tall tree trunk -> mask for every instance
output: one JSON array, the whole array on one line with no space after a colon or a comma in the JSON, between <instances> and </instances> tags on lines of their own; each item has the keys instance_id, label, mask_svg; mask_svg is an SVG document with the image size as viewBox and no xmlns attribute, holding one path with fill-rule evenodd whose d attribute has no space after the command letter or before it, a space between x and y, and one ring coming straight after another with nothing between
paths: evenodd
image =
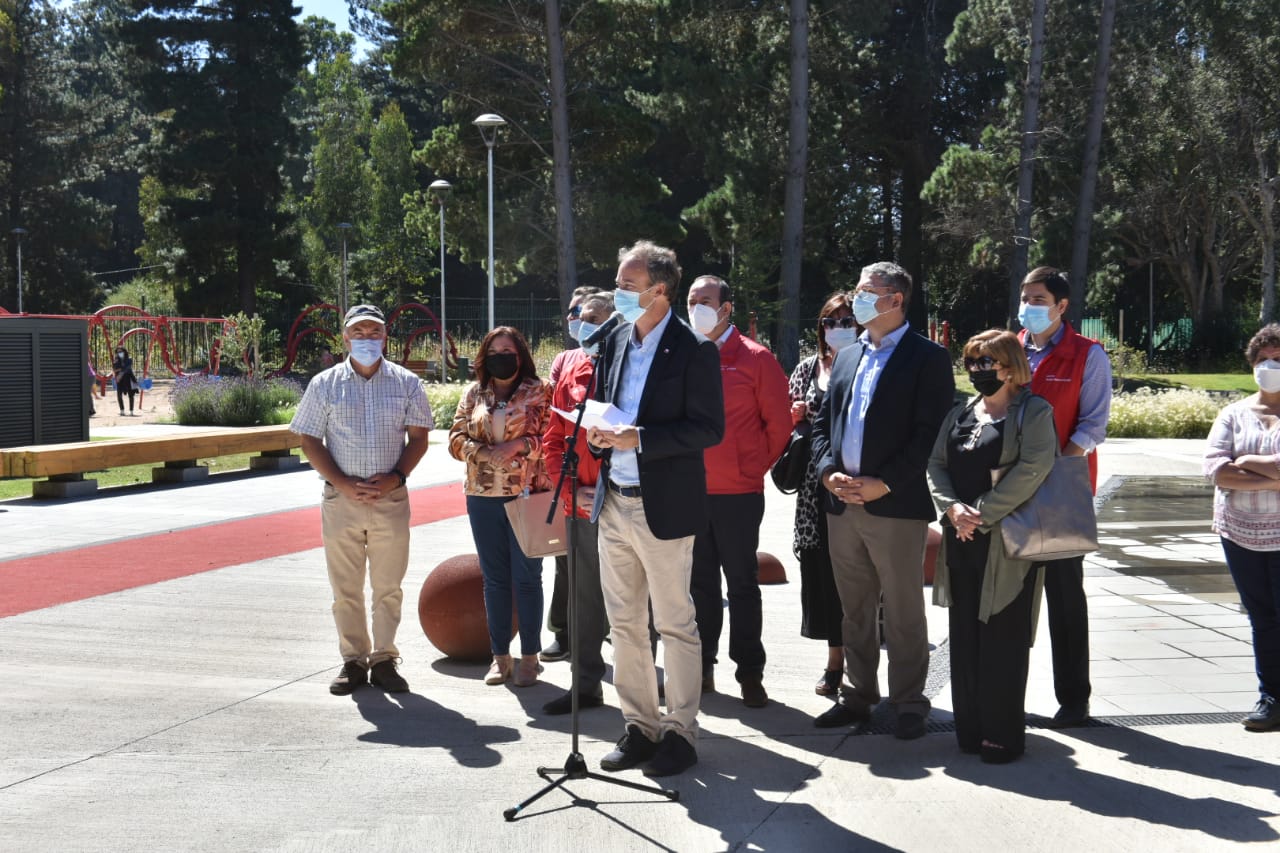
<instances>
[{"instance_id":1,"label":"tall tree trunk","mask_svg":"<svg viewBox=\"0 0 1280 853\"><path fill-rule=\"evenodd\" d=\"M546 0L545 7L551 110L553 170L553 186L556 210L557 271L562 315L567 312L569 303L577 286L576 256L572 191L571 157L569 133L569 113L563 43L560 22L560 0Z\"/></svg>"},{"instance_id":2,"label":"tall tree trunk","mask_svg":"<svg viewBox=\"0 0 1280 853\"><path fill-rule=\"evenodd\" d=\"M790 9L791 44L790 63L790 89L788 161L784 192L783 231L781 250L780 287L782 302L779 323L779 339L774 346L784 370L790 372L799 361L799 302L804 246L804 215L808 144L807 114L809 105L808 86L808 33L809 27L808 0L791 0Z\"/></svg>"},{"instance_id":3,"label":"tall tree trunk","mask_svg":"<svg viewBox=\"0 0 1280 853\"><path fill-rule=\"evenodd\" d=\"M1082 174L1073 234L1073 247L1069 273L1070 285L1069 317L1074 326L1079 327L1084 307L1092 218L1099 163L1099 156L1106 102L1111 54L1111 42L1115 16L1116 0L1103 0L1092 96L1087 124Z\"/></svg>"},{"instance_id":4,"label":"tall tree trunk","mask_svg":"<svg viewBox=\"0 0 1280 853\"><path fill-rule=\"evenodd\" d=\"M1013 256L1011 262L1008 325L1012 328L1016 320L1020 299L1021 282L1027 272L1033 202L1034 159L1039 137L1038 112L1042 75L1047 0L1033 0L1030 53L1027 79L1025 87L1022 130L1018 176Z\"/></svg>"}]
</instances>

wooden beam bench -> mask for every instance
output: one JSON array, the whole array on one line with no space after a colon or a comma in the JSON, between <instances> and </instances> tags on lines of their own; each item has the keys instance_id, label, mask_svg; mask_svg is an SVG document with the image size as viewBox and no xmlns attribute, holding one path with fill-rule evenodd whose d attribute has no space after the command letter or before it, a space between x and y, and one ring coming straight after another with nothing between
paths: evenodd
<instances>
[{"instance_id":1,"label":"wooden beam bench","mask_svg":"<svg viewBox=\"0 0 1280 853\"><path fill-rule=\"evenodd\" d=\"M85 473L120 467L152 463L163 463L151 473L153 482L186 482L208 477L208 467L198 463L200 459L246 453L259 453L249 461L253 470L283 469L300 465L301 460L290 452L301 445L301 437L289 430L287 425L252 427L228 427L144 437L112 439L93 442L73 442L0 449L0 479L47 478L33 483L33 496L39 498L73 497L93 493L98 481L84 478Z\"/></svg>"}]
</instances>

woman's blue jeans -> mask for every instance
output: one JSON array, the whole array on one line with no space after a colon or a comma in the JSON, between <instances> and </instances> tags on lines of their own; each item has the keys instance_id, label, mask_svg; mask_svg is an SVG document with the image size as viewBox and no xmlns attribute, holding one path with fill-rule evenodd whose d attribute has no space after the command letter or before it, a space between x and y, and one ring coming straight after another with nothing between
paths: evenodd
<instances>
[{"instance_id":1,"label":"woman's blue jeans","mask_svg":"<svg viewBox=\"0 0 1280 853\"><path fill-rule=\"evenodd\" d=\"M505 511L505 505L515 497L488 497L467 495L466 506L482 572L486 614L492 653L496 655L509 655L512 636L512 601L514 597L519 626L521 655L532 655L540 652L543 604L542 559L526 557L521 550Z\"/></svg>"},{"instance_id":2,"label":"woman's blue jeans","mask_svg":"<svg viewBox=\"0 0 1280 853\"><path fill-rule=\"evenodd\" d=\"M1280 551L1258 551L1247 548L1223 538L1222 542L1227 564L1251 623L1256 668L1261 695L1280 702Z\"/></svg>"}]
</instances>

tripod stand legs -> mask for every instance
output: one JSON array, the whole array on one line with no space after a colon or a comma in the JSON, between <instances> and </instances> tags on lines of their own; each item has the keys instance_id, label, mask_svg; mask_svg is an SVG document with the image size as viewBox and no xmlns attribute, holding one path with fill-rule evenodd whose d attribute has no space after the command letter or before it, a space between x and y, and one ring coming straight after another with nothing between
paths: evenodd
<instances>
[{"instance_id":1,"label":"tripod stand legs","mask_svg":"<svg viewBox=\"0 0 1280 853\"><path fill-rule=\"evenodd\" d=\"M679 791L641 784L589 771L583 756L575 751L569 755L563 768L538 767L536 773L550 783L516 806L503 812L504 818L509 822L514 821L522 810L551 791L562 786L570 780L593 779L643 792L661 795L672 801L679 801ZM561 774L558 778L552 779L552 774Z\"/></svg>"}]
</instances>

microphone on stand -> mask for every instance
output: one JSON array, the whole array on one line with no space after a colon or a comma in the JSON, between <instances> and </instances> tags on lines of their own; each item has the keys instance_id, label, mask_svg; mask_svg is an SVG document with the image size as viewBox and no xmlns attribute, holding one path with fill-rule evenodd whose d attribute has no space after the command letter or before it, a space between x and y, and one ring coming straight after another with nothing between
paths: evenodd
<instances>
[{"instance_id":1,"label":"microphone on stand","mask_svg":"<svg viewBox=\"0 0 1280 853\"><path fill-rule=\"evenodd\" d=\"M619 312L615 312L613 315L581 342L582 348L587 348L599 343L612 332L619 325L624 321L623 315Z\"/></svg>"}]
</instances>

